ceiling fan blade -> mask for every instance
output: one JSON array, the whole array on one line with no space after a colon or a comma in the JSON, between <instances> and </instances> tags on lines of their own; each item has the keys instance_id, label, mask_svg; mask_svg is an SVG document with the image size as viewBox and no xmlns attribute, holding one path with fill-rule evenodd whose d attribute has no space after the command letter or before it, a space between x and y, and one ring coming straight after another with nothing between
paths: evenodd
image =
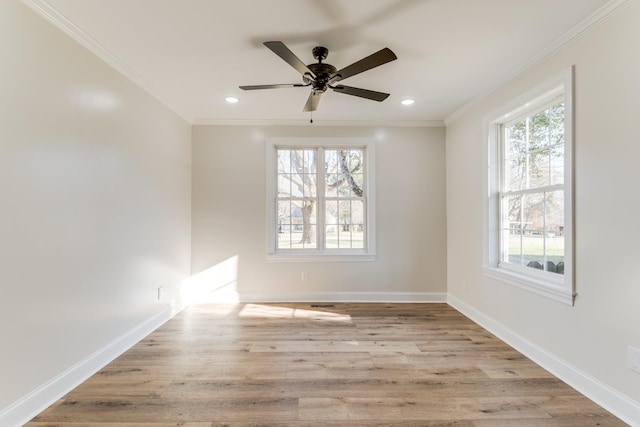
<instances>
[{"instance_id":1,"label":"ceiling fan blade","mask_svg":"<svg viewBox=\"0 0 640 427\"><path fill-rule=\"evenodd\" d=\"M303 112L309 112L314 111L317 109L320 99L321 96L323 92L317 91L312 91L303 109Z\"/></svg>"},{"instance_id":2,"label":"ceiling fan blade","mask_svg":"<svg viewBox=\"0 0 640 427\"><path fill-rule=\"evenodd\" d=\"M300 84L270 84L268 85L255 85L243 86L239 86L240 89L247 90L269 89L284 88L299 87L303 87L308 85Z\"/></svg>"},{"instance_id":3,"label":"ceiling fan blade","mask_svg":"<svg viewBox=\"0 0 640 427\"><path fill-rule=\"evenodd\" d=\"M332 74L330 78L330 82L334 82L345 79L352 76L376 67L397 59L397 56L388 48L384 48L377 52L354 63Z\"/></svg>"},{"instance_id":4,"label":"ceiling fan blade","mask_svg":"<svg viewBox=\"0 0 640 427\"><path fill-rule=\"evenodd\" d=\"M386 99L390 94L386 93L353 87L341 85L337 85L339 86L332 87L333 90L340 93L351 95L368 99L373 100L380 102Z\"/></svg>"},{"instance_id":5,"label":"ceiling fan blade","mask_svg":"<svg viewBox=\"0 0 640 427\"><path fill-rule=\"evenodd\" d=\"M315 78L315 74L281 41L268 41L263 43L267 47L275 53L291 66L296 69L299 73L303 75L308 73Z\"/></svg>"}]
</instances>

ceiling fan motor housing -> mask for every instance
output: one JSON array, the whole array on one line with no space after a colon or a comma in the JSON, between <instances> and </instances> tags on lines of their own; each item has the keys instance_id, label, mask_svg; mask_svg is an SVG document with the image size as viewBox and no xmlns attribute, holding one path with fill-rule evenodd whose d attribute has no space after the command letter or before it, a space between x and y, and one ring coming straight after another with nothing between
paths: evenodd
<instances>
[{"instance_id":1,"label":"ceiling fan motor housing","mask_svg":"<svg viewBox=\"0 0 640 427\"><path fill-rule=\"evenodd\" d=\"M323 91L323 92L327 89L331 76L338 70L333 66L327 63L317 63L309 64L307 67L315 74L316 78L311 80L312 86L315 90Z\"/></svg>"}]
</instances>

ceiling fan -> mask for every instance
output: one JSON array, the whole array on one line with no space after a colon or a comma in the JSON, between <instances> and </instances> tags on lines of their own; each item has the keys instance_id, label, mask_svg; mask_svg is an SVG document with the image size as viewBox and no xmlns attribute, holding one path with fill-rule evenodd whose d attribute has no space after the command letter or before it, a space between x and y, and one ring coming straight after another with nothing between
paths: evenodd
<instances>
[{"instance_id":1,"label":"ceiling fan","mask_svg":"<svg viewBox=\"0 0 640 427\"><path fill-rule=\"evenodd\" d=\"M262 43L299 72L302 76L303 83L258 85L248 86L238 86L244 90L251 90L298 87L311 87L311 93L304 107L303 112L311 112L316 110L321 96L328 88L336 92L351 95L381 102L387 98L390 94L354 87L341 85L336 83L347 78L397 59L396 55L389 49L385 48L350 65L339 70L332 65L322 62L328 55L329 50L322 46L315 46L312 51L313 57L319 62L306 65L281 41L269 41Z\"/></svg>"}]
</instances>

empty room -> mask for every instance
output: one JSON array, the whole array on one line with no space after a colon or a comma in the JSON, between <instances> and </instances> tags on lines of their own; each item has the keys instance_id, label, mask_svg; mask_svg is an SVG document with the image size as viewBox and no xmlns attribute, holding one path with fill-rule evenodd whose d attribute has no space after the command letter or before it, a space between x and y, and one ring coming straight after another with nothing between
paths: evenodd
<instances>
[{"instance_id":1,"label":"empty room","mask_svg":"<svg viewBox=\"0 0 640 427\"><path fill-rule=\"evenodd\" d=\"M640 190L640 0L0 0L0 273L0 426L56 427L375 426L536 427L640 426Z\"/></svg>"}]
</instances>

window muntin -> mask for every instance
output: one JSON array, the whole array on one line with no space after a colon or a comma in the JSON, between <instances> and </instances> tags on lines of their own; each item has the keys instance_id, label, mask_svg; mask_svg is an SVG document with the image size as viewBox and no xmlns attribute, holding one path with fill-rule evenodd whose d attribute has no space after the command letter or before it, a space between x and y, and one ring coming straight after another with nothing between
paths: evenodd
<instances>
[{"instance_id":1,"label":"window muntin","mask_svg":"<svg viewBox=\"0 0 640 427\"><path fill-rule=\"evenodd\" d=\"M296 257L313 255L366 256L363 260L373 255L369 226L372 214L368 211L370 178L368 165L370 148L368 144L360 145L338 144L334 145L311 144L308 140L297 145L272 143L273 157L269 163L276 179L273 186L274 204L270 209L275 213L268 228L274 237L269 239L270 255L291 255Z\"/></svg>"},{"instance_id":2,"label":"window muntin","mask_svg":"<svg viewBox=\"0 0 640 427\"><path fill-rule=\"evenodd\" d=\"M512 266L532 268L555 274L564 274L564 139L565 119L563 98L559 97L525 116L501 125L502 183L499 195L500 201L500 231L501 237L500 262Z\"/></svg>"}]
</instances>

